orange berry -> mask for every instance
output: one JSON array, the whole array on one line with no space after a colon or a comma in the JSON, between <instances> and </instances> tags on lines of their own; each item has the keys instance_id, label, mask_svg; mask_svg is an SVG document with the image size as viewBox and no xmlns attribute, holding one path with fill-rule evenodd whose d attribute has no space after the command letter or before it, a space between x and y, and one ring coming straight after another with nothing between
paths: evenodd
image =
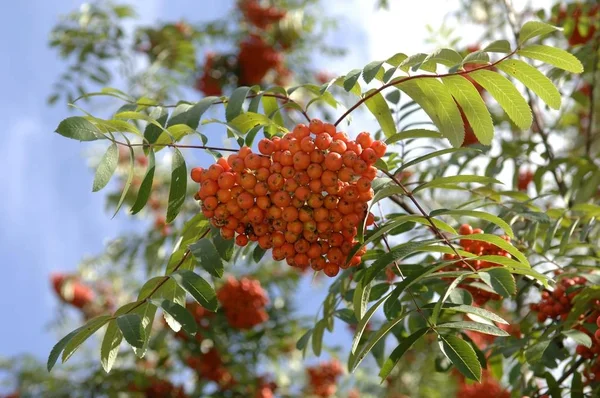
<instances>
[{"instance_id":1,"label":"orange berry","mask_svg":"<svg viewBox=\"0 0 600 398\"><path fill-rule=\"evenodd\" d=\"M340 269L338 265L334 263L331 263L327 262L324 267L323 270L323 271L326 275L330 277L334 277L338 274Z\"/></svg>"},{"instance_id":2,"label":"orange berry","mask_svg":"<svg viewBox=\"0 0 600 398\"><path fill-rule=\"evenodd\" d=\"M194 182L199 183L202 181L202 174L204 170L202 167L196 167L191 170L191 178Z\"/></svg>"},{"instance_id":3,"label":"orange berry","mask_svg":"<svg viewBox=\"0 0 600 398\"><path fill-rule=\"evenodd\" d=\"M323 207L319 207L315 209L313 213L314 220L317 222L325 221L328 217L328 213L329 213L327 209Z\"/></svg>"},{"instance_id":4,"label":"orange berry","mask_svg":"<svg viewBox=\"0 0 600 398\"><path fill-rule=\"evenodd\" d=\"M284 182L284 177L280 174L273 174L268 178L267 182L269 187L271 191L276 191L280 190L283 186Z\"/></svg>"},{"instance_id":5,"label":"orange berry","mask_svg":"<svg viewBox=\"0 0 600 398\"><path fill-rule=\"evenodd\" d=\"M326 260L324 258L320 257L316 258L311 261L311 268L315 271L319 271L323 270L326 264Z\"/></svg>"},{"instance_id":6,"label":"orange berry","mask_svg":"<svg viewBox=\"0 0 600 398\"><path fill-rule=\"evenodd\" d=\"M384 142L380 141L374 141L370 148L374 151L378 158L382 158L385 154L387 149L387 145Z\"/></svg>"},{"instance_id":7,"label":"orange berry","mask_svg":"<svg viewBox=\"0 0 600 398\"><path fill-rule=\"evenodd\" d=\"M308 187L304 186L299 186L294 193L294 197L295 197L302 201L306 201L309 197L311 193L310 189Z\"/></svg>"},{"instance_id":8,"label":"orange berry","mask_svg":"<svg viewBox=\"0 0 600 398\"><path fill-rule=\"evenodd\" d=\"M233 173L229 172L224 172L219 175L217 181L220 189L231 189L235 184L235 176Z\"/></svg>"},{"instance_id":9,"label":"orange berry","mask_svg":"<svg viewBox=\"0 0 600 398\"><path fill-rule=\"evenodd\" d=\"M219 188L218 184L214 180L210 179L206 179L208 180L203 181L201 185L200 191L202 195L209 196L215 196Z\"/></svg>"},{"instance_id":10,"label":"orange berry","mask_svg":"<svg viewBox=\"0 0 600 398\"><path fill-rule=\"evenodd\" d=\"M286 242L291 244L295 243L298 239L299 238L299 234L297 234L291 231L285 231L284 235Z\"/></svg>"},{"instance_id":11,"label":"orange berry","mask_svg":"<svg viewBox=\"0 0 600 398\"><path fill-rule=\"evenodd\" d=\"M209 196L203 200L203 206L207 209L211 211L213 211L217 208L218 204L218 199L214 196Z\"/></svg>"},{"instance_id":12,"label":"orange berry","mask_svg":"<svg viewBox=\"0 0 600 398\"><path fill-rule=\"evenodd\" d=\"M320 179L316 179L309 182L309 187L311 191L311 192L320 194L323 190L323 185Z\"/></svg>"},{"instance_id":13,"label":"orange berry","mask_svg":"<svg viewBox=\"0 0 600 398\"><path fill-rule=\"evenodd\" d=\"M269 192L269 188L266 182L258 182L257 183L254 188L254 191L257 196L266 196Z\"/></svg>"},{"instance_id":14,"label":"orange berry","mask_svg":"<svg viewBox=\"0 0 600 398\"><path fill-rule=\"evenodd\" d=\"M260 223L264 220L265 214L263 210L256 206L253 207L249 209L247 214L249 218L252 223Z\"/></svg>"},{"instance_id":15,"label":"orange berry","mask_svg":"<svg viewBox=\"0 0 600 398\"><path fill-rule=\"evenodd\" d=\"M284 166L281 171L281 175L286 179L293 178L295 174L295 169L291 166Z\"/></svg>"},{"instance_id":16,"label":"orange berry","mask_svg":"<svg viewBox=\"0 0 600 398\"><path fill-rule=\"evenodd\" d=\"M350 167L342 167L342 168L338 173L338 179L344 182L350 182L352 179L354 175L354 170Z\"/></svg>"},{"instance_id":17,"label":"orange berry","mask_svg":"<svg viewBox=\"0 0 600 398\"><path fill-rule=\"evenodd\" d=\"M303 239L300 239L296 241L294 245L294 248L297 253L305 253L310 249L310 245L307 241Z\"/></svg>"},{"instance_id":18,"label":"orange berry","mask_svg":"<svg viewBox=\"0 0 600 398\"><path fill-rule=\"evenodd\" d=\"M298 219L298 209L292 206L289 206L284 208L282 215L283 220L287 222L289 222L294 221Z\"/></svg>"},{"instance_id":19,"label":"orange berry","mask_svg":"<svg viewBox=\"0 0 600 398\"><path fill-rule=\"evenodd\" d=\"M331 262L339 264L345 260L345 257L342 252L340 248L336 247L332 247L327 253L327 257Z\"/></svg>"},{"instance_id":20,"label":"orange berry","mask_svg":"<svg viewBox=\"0 0 600 398\"><path fill-rule=\"evenodd\" d=\"M321 150L325 150L329 148L333 140L333 139L329 134L323 133L317 135L314 142L316 147Z\"/></svg>"},{"instance_id":21,"label":"orange berry","mask_svg":"<svg viewBox=\"0 0 600 398\"><path fill-rule=\"evenodd\" d=\"M287 192L283 191L278 191L273 194L272 195L272 200L275 205L281 207L285 207L289 206L291 202L291 198L289 194Z\"/></svg>"},{"instance_id":22,"label":"orange berry","mask_svg":"<svg viewBox=\"0 0 600 398\"><path fill-rule=\"evenodd\" d=\"M222 203L226 203L230 201L231 199L231 191L226 189L219 189L216 194L218 200Z\"/></svg>"},{"instance_id":23,"label":"orange berry","mask_svg":"<svg viewBox=\"0 0 600 398\"><path fill-rule=\"evenodd\" d=\"M253 174L249 173L242 173L240 177L240 186L247 190L250 190L254 188L257 182L256 178Z\"/></svg>"},{"instance_id":24,"label":"orange berry","mask_svg":"<svg viewBox=\"0 0 600 398\"><path fill-rule=\"evenodd\" d=\"M359 192L364 192L369 190L370 188L371 190L371 180L365 177L362 177L358 179L356 183L356 186Z\"/></svg>"},{"instance_id":25,"label":"orange berry","mask_svg":"<svg viewBox=\"0 0 600 398\"><path fill-rule=\"evenodd\" d=\"M241 147L238 153L238 157L242 159L246 159L245 158L248 154L252 153L252 151L249 147L245 146Z\"/></svg>"},{"instance_id":26,"label":"orange berry","mask_svg":"<svg viewBox=\"0 0 600 398\"><path fill-rule=\"evenodd\" d=\"M315 142L311 137L307 136L300 141L300 147L302 151L309 153L315 150Z\"/></svg>"},{"instance_id":27,"label":"orange berry","mask_svg":"<svg viewBox=\"0 0 600 398\"><path fill-rule=\"evenodd\" d=\"M254 198L250 194L246 192L242 192L237 198L236 200L238 205L241 209L249 209L253 206L254 202Z\"/></svg>"},{"instance_id":28,"label":"orange berry","mask_svg":"<svg viewBox=\"0 0 600 398\"><path fill-rule=\"evenodd\" d=\"M345 228L351 228L356 227L359 223L360 221L360 217L355 213L351 213L342 219L342 222Z\"/></svg>"},{"instance_id":29,"label":"orange berry","mask_svg":"<svg viewBox=\"0 0 600 398\"><path fill-rule=\"evenodd\" d=\"M289 142L289 150L292 154L293 155L300 151L301 151L300 140L296 139L291 139Z\"/></svg>"},{"instance_id":30,"label":"orange berry","mask_svg":"<svg viewBox=\"0 0 600 398\"><path fill-rule=\"evenodd\" d=\"M328 210L336 209L338 204L339 198L333 195L326 195L324 199L324 204L325 208L330 209Z\"/></svg>"},{"instance_id":31,"label":"orange berry","mask_svg":"<svg viewBox=\"0 0 600 398\"><path fill-rule=\"evenodd\" d=\"M255 174L257 180L260 181L266 181L270 175L271 174L268 168L264 167L262 167L258 169Z\"/></svg>"},{"instance_id":32,"label":"orange berry","mask_svg":"<svg viewBox=\"0 0 600 398\"><path fill-rule=\"evenodd\" d=\"M307 200L307 204L313 209L317 209L322 207L324 202L323 196L319 193L312 193Z\"/></svg>"},{"instance_id":33,"label":"orange berry","mask_svg":"<svg viewBox=\"0 0 600 398\"><path fill-rule=\"evenodd\" d=\"M462 224L459 229L459 234L462 235L469 235L473 233L473 228L468 224Z\"/></svg>"},{"instance_id":34,"label":"orange berry","mask_svg":"<svg viewBox=\"0 0 600 398\"><path fill-rule=\"evenodd\" d=\"M213 180L217 180L220 175L220 174L224 172L224 168L220 165L218 164L214 164L209 167L207 175L208 177L209 178Z\"/></svg>"},{"instance_id":35,"label":"orange berry","mask_svg":"<svg viewBox=\"0 0 600 398\"><path fill-rule=\"evenodd\" d=\"M370 165L376 162L378 158L374 150L370 148L365 148L367 149L364 149L360 156L362 160L363 160L368 164Z\"/></svg>"},{"instance_id":36,"label":"orange berry","mask_svg":"<svg viewBox=\"0 0 600 398\"><path fill-rule=\"evenodd\" d=\"M347 146L345 142L339 139L335 139L331 144L329 148L330 152L335 152L341 155L342 154L346 152L347 148Z\"/></svg>"},{"instance_id":37,"label":"orange berry","mask_svg":"<svg viewBox=\"0 0 600 398\"><path fill-rule=\"evenodd\" d=\"M310 155L305 152L304 152L298 151L300 152L295 153L293 158L294 168L297 170L306 170L310 165L311 164L310 159Z\"/></svg>"},{"instance_id":38,"label":"orange berry","mask_svg":"<svg viewBox=\"0 0 600 398\"><path fill-rule=\"evenodd\" d=\"M312 208L305 206L299 209L299 215L298 219L303 223L308 221L313 220L313 212Z\"/></svg>"},{"instance_id":39,"label":"orange berry","mask_svg":"<svg viewBox=\"0 0 600 398\"><path fill-rule=\"evenodd\" d=\"M304 226L302 222L298 220L294 220L296 221L289 222L287 225L286 230L293 233L297 235L301 234L304 228Z\"/></svg>"},{"instance_id":40,"label":"orange berry","mask_svg":"<svg viewBox=\"0 0 600 398\"><path fill-rule=\"evenodd\" d=\"M293 164L293 154L288 150L284 150L286 151L282 151L281 154L279 162L283 166L292 166Z\"/></svg>"},{"instance_id":41,"label":"orange berry","mask_svg":"<svg viewBox=\"0 0 600 398\"><path fill-rule=\"evenodd\" d=\"M309 184L310 180L310 178L306 172L302 171L299 171L295 173L294 178L297 183L301 186L305 186Z\"/></svg>"},{"instance_id":42,"label":"orange berry","mask_svg":"<svg viewBox=\"0 0 600 398\"><path fill-rule=\"evenodd\" d=\"M357 137L355 141L359 144L360 144L363 149L370 148L374 141L373 139L368 132L361 132L361 133L357 135Z\"/></svg>"},{"instance_id":43,"label":"orange berry","mask_svg":"<svg viewBox=\"0 0 600 398\"><path fill-rule=\"evenodd\" d=\"M309 127L304 124L299 124L294 127L292 134L293 133L298 139L302 139L309 136L310 132Z\"/></svg>"},{"instance_id":44,"label":"orange berry","mask_svg":"<svg viewBox=\"0 0 600 398\"><path fill-rule=\"evenodd\" d=\"M266 155L271 155L275 150L275 144L270 140L266 138L263 139L258 142L258 148L261 154Z\"/></svg>"},{"instance_id":45,"label":"orange berry","mask_svg":"<svg viewBox=\"0 0 600 398\"><path fill-rule=\"evenodd\" d=\"M244 161L245 167L249 168L251 170L257 170L261 165L261 158L258 154L250 153L245 157Z\"/></svg>"},{"instance_id":46,"label":"orange berry","mask_svg":"<svg viewBox=\"0 0 600 398\"><path fill-rule=\"evenodd\" d=\"M321 151L316 150L310 153L310 159L312 163L315 163L320 164L324 162L325 156L323 152Z\"/></svg>"},{"instance_id":47,"label":"orange berry","mask_svg":"<svg viewBox=\"0 0 600 398\"><path fill-rule=\"evenodd\" d=\"M321 181L324 187L331 187L337 185L338 179L338 175L334 172L330 170L325 170L322 175L321 177Z\"/></svg>"},{"instance_id":48,"label":"orange berry","mask_svg":"<svg viewBox=\"0 0 600 398\"><path fill-rule=\"evenodd\" d=\"M281 218L282 212L281 208L280 208L276 206L272 206L268 209L267 214L267 218L273 220Z\"/></svg>"},{"instance_id":49,"label":"orange berry","mask_svg":"<svg viewBox=\"0 0 600 398\"><path fill-rule=\"evenodd\" d=\"M366 162L361 159L357 159L352 166L354 171L358 174L361 175L367 170L369 166Z\"/></svg>"},{"instance_id":50,"label":"orange berry","mask_svg":"<svg viewBox=\"0 0 600 398\"><path fill-rule=\"evenodd\" d=\"M323 126L323 132L332 136L336 134L336 126L330 123L324 123Z\"/></svg>"},{"instance_id":51,"label":"orange berry","mask_svg":"<svg viewBox=\"0 0 600 398\"><path fill-rule=\"evenodd\" d=\"M287 178L285 182L283 188L283 190L289 193L294 193L295 191L298 187L299 186L295 179L291 178Z\"/></svg>"},{"instance_id":52,"label":"orange berry","mask_svg":"<svg viewBox=\"0 0 600 398\"><path fill-rule=\"evenodd\" d=\"M273 247L270 235L264 235L259 237L258 242L259 246L264 250L267 250Z\"/></svg>"},{"instance_id":53,"label":"orange berry","mask_svg":"<svg viewBox=\"0 0 600 398\"><path fill-rule=\"evenodd\" d=\"M281 247L285 242L285 238L283 233L276 231L271 236L272 243L274 247Z\"/></svg>"},{"instance_id":54,"label":"orange berry","mask_svg":"<svg viewBox=\"0 0 600 398\"><path fill-rule=\"evenodd\" d=\"M247 245L248 243L248 238L244 235L238 235L235 240L235 242L237 245L242 247Z\"/></svg>"},{"instance_id":55,"label":"orange berry","mask_svg":"<svg viewBox=\"0 0 600 398\"><path fill-rule=\"evenodd\" d=\"M228 229L230 228L222 227L220 231L223 238L228 240L233 238L235 235L235 231L232 229Z\"/></svg>"},{"instance_id":56,"label":"orange berry","mask_svg":"<svg viewBox=\"0 0 600 398\"><path fill-rule=\"evenodd\" d=\"M325 157L325 159L324 164L326 169L333 171L337 171L342 167L343 163L343 162L342 158L340 154L335 152L329 152Z\"/></svg>"},{"instance_id":57,"label":"orange berry","mask_svg":"<svg viewBox=\"0 0 600 398\"><path fill-rule=\"evenodd\" d=\"M317 119L312 119L309 124L309 131L316 135L322 133L324 130L324 126L323 122Z\"/></svg>"}]
</instances>

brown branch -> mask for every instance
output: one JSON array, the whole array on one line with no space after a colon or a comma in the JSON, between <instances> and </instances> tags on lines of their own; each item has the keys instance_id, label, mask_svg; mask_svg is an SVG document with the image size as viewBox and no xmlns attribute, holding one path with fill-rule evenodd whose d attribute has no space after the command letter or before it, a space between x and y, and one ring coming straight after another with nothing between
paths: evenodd
<instances>
[{"instance_id":1,"label":"brown branch","mask_svg":"<svg viewBox=\"0 0 600 398\"><path fill-rule=\"evenodd\" d=\"M461 75L467 75L478 70L487 69L496 65L507 59L516 53L518 48L493 63L480 66L467 71L462 71L453 73L420 75L409 76L405 78L385 84L368 95L362 98L354 105L347 110L334 124L336 126L352 112L361 105L374 96L378 94L385 89L411 80L423 78L440 78Z\"/></svg>"}]
</instances>

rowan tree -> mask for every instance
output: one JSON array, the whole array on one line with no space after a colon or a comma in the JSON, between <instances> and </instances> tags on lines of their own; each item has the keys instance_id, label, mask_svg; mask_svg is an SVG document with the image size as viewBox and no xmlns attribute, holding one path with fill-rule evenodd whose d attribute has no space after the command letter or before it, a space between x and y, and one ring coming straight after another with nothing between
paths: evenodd
<instances>
[{"instance_id":1,"label":"rowan tree","mask_svg":"<svg viewBox=\"0 0 600 398\"><path fill-rule=\"evenodd\" d=\"M342 52L324 43L324 32L333 25L319 11L319 2L239 0L227 16L202 25L182 20L138 29L128 41L122 21L135 15L130 7L100 3L73 13L54 29L51 44L72 63L51 100L72 102L78 114L59 123L56 133L103 149L95 161L93 191L108 190L108 208L146 221L146 231L110 242L105 252L81 265L81 275L53 274L50 284L62 301L82 314L81 323L53 347L46 366L49 372L60 358L64 364L42 377L34 364L15 361L10 367L18 381L15 396L168 396L528 397L597 396L600 392L600 354L599 199L597 73L600 37L600 7L593 1L554 4L551 9L515 9L509 1L463 1L458 20L479 24L482 35L461 49L450 30L442 28L435 38L455 45L413 55L399 53L338 76L315 70L308 60L318 49L333 59ZM127 89L101 88L115 78L107 63L142 56L147 66L126 74ZM308 307L306 298L294 296L300 285L310 279L327 290L319 308ZM347 347L329 347L324 336L342 336L348 329L353 336ZM93 108L97 97L107 97L115 109L110 113ZM81 346L93 348L93 354L77 351Z\"/></svg>"}]
</instances>

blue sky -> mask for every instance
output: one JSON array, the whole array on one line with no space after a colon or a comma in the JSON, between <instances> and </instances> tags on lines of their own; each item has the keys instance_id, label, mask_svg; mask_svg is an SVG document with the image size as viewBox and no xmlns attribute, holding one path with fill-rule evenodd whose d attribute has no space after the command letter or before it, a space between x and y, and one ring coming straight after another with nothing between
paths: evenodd
<instances>
[{"instance_id":1,"label":"blue sky","mask_svg":"<svg viewBox=\"0 0 600 398\"><path fill-rule=\"evenodd\" d=\"M0 262L3 274L0 284L0 303L5 321L0 329L0 357L28 352L44 359L57 338L46 329L58 304L48 284L50 271L74 269L83 256L102 252L105 239L117 236L128 224L122 219L111 220L111 215L104 211L104 195L91 193L92 175L83 156L85 144L67 140L52 132L60 121L71 114L63 104L48 108L45 101L58 74L64 70L65 65L47 45L48 33L60 16L74 9L82 3L74 0L26 0L7 4L3 12L8 16L0 26L4 59L0 64L0 76L3 93L0 97L0 119L4 124L3 139L0 149L0 194L2 198L0 209ZM352 47L349 57L330 65L320 64L322 68L341 74L375 59L387 57L398 51L413 53L423 50L421 41L413 38L425 36L425 23L439 26L445 12L458 1L426 0L412 3L410 13L406 6L392 6L392 12L374 12L374 0L325 0L328 12L346 18L339 31L330 38L342 47ZM202 9L198 9L198 1L168 1L143 1L144 9L138 9L143 22L175 20L186 14L191 20L210 17L224 12L231 2L218 0L202 0ZM320 302L320 295L314 295L313 288L307 284L302 291L315 302Z\"/></svg>"}]
</instances>

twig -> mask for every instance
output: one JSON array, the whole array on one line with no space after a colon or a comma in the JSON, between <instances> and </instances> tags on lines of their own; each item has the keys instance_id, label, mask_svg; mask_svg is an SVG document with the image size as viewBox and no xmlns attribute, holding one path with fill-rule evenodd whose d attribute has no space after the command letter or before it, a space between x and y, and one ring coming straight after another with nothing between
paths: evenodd
<instances>
[{"instance_id":1,"label":"twig","mask_svg":"<svg viewBox=\"0 0 600 398\"><path fill-rule=\"evenodd\" d=\"M439 229L435 224L431 216L424 210L420 204L416 199L411 191L407 190L405 186L397 178L387 171L383 170L381 171L394 181L404 191L404 195L406 195L415 206L421 214L428 222L435 235L441 239L443 243L451 249L460 260L464 264L471 270L474 272L477 272L470 263L469 264L448 239Z\"/></svg>"}]
</instances>

